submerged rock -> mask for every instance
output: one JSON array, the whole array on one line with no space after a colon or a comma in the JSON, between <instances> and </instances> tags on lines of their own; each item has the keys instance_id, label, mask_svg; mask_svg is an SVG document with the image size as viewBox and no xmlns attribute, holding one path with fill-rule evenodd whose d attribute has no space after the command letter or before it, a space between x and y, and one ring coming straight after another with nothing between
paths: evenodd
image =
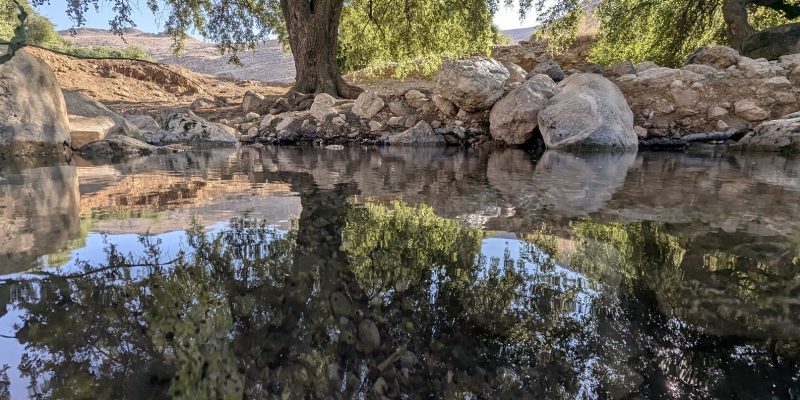
<instances>
[{"instance_id":1,"label":"submerged rock","mask_svg":"<svg viewBox=\"0 0 800 400\"><path fill-rule=\"evenodd\" d=\"M608 149L629 150L638 148L638 139L634 130L633 115L622 93L616 85L600 75L583 73L571 75L559 85L560 91L552 97L548 106L538 114L538 125L547 148L556 149Z\"/></svg>"},{"instance_id":2,"label":"submerged rock","mask_svg":"<svg viewBox=\"0 0 800 400\"><path fill-rule=\"evenodd\" d=\"M11 59L0 65L0 103L0 156L7 154L18 155L38 154L42 152L53 154L63 154L70 144L70 131L65 102L54 73L46 63L23 49L18 51ZM0 54L5 54L7 50L6 46L0 46Z\"/></svg>"},{"instance_id":3,"label":"submerged rock","mask_svg":"<svg viewBox=\"0 0 800 400\"><path fill-rule=\"evenodd\" d=\"M507 69L496 60L478 56L463 60L446 62L435 78L436 92L460 108L470 112L475 112L488 109L505 94L504 86L510 75Z\"/></svg>"}]
</instances>

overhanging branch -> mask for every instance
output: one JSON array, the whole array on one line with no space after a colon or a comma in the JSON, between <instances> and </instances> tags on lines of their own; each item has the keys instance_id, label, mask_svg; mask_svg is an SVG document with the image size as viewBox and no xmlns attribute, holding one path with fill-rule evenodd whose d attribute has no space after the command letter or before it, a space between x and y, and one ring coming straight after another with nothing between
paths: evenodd
<instances>
[{"instance_id":1,"label":"overhanging branch","mask_svg":"<svg viewBox=\"0 0 800 400\"><path fill-rule=\"evenodd\" d=\"M800 17L800 4L795 4L789 3L784 0L754 0L750 2L752 4L772 9L776 11L780 12L788 19L794 19Z\"/></svg>"}]
</instances>

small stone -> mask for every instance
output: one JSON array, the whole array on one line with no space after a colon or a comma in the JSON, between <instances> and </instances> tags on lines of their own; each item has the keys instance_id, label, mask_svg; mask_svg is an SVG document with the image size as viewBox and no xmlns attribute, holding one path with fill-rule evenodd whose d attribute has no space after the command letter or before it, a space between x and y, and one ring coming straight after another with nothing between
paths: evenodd
<instances>
[{"instance_id":1,"label":"small stone","mask_svg":"<svg viewBox=\"0 0 800 400\"><path fill-rule=\"evenodd\" d=\"M409 105L413 107L418 109L423 107L429 100L423 93L415 89L407 91L404 96Z\"/></svg>"},{"instance_id":2,"label":"small stone","mask_svg":"<svg viewBox=\"0 0 800 400\"><path fill-rule=\"evenodd\" d=\"M359 334L359 340L360 348L364 353L369 354L377 350L380 345L380 333L375 323L369 319L365 319L360 322L358 330Z\"/></svg>"},{"instance_id":3,"label":"small stone","mask_svg":"<svg viewBox=\"0 0 800 400\"><path fill-rule=\"evenodd\" d=\"M772 92L772 97L776 100L778 104L785 105L789 105L797 103L798 99L794 94L785 92L778 91L773 93Z\"/></svg>"},{"instance_id":4,"label":"small stone","mask_svg":"<svg viewBox=\"0 0 800 400\"><path fill-rule=\"evenodd\" d=\"M610 67L609 71L612 75L617 76L621 76L630 74L634 74L637 72L635 67L630 60L626 61L622 61L615 63Z\"/></svg>"},{"instance_id":5,"label":"small stone","mask_svg":"<svg viewBox=\"0 0 800 400\"><path fill-rule=\"evenodd\" d=\"M379 131L383 129L383 127L381 123L373 120L368 123L368 125L371 131L376 132L374 131Z\"/></svg>"},{"instance_id":6,"label":"small stone","mask_svg":"<svg viewBox=\"0 0 800 400\"><path fill-rule=\"evenodd\" d=\"M331 296L331 308L334 315L340 315L348 317L353 314L353 305L348 297L344 293L340 292L334 292Z\"/></svg>"},{"instance_id":7,"label":"small stone","mask_svg":"<svg viewBox=\"0 0 800 400\"><path fill-rule=\"evenodd\" d=\"M754 122L761 121L767 119L769 115L769 111L765 110L757 105L753 100L739 100L734 105L734 110L736 115L748 121Z\"/></svg>"},{"instance_id":8,"label":"small stone","mask_svg":"<svg viewBox=\"0 0 800 400\"><path fill-rule=\"evenodd\" d=\"M634 130L636 134L639 139L643 139L647 137L648 133L646 128L642 127L637 125L638 126L634 126Z\"/></svg>"},{"instance_id":9,"label":"small stone","mask_svg":"<svg viewBox=\"0 0 800 400\"><path fill-rule=\"evenodd\" d=\"M203 109L204 108L212 107L214 106L214 102L213 101L203 97L200 97L195 100L190 104L189 108L193 110Z\"/></svg>"},{"instance_id":10,"label":"small stone","mask_svg":"<svg viewBox=\"0 0 800 400\"><path fill-rule=\"evenodd\" d=\"M258 112L266 108L266 103L267 101L265 97L247 90L243 98L242 107L245 113L254 112Z\"/></svg>"},{"instance_id":11,"label":"small stone","mask_svg":"<svg viewBox=\"0 0 800 400\"><path fill-rule=\"evenodd\" d=\"M304 119L302 123L300 128L300 132L306 134L311 134L315 132L317 127L314 124L311 119Z\"/></svg>"},{"instance_id":12,"label":"small stone","mask_svg":"<svg viewBox=\"0 0 800 400\"><path fill-rule=\"evenodd\" d=\"M650 61L646 61L635 65L635 71L636 73L640 73L647 70L655 68L658 68L658 65Z\"/></svg>"},{"instance_id":13,"label":"small stone","mask_svg":"<svg viewBox=\"0 0 800 400\"><path fill-rule=\"evenodd\" d=\"M525 82L527 73L523 68L518 65L511 62L502 62L502 65L509 71L510 77L510 82Z\"/></svg>"},{"instance_id":14,"label":"small stone","mask_svg":"<svg viewBox=\"0 0 800 400\"><path fill-rule=\"evenodd\" d=\"M329 145L324 147L326 148L324 149L336 151L343 150L344 148L344 146L340 145Z\"/></svg>"},{"instance_id":15,"label":"small stone","mask_svg":"<svg viewBox=\"0 0 800 400\"><path fill-rule=\"evenodd\" d=\"M404 126L405 124L405 117L393 117L389 118L388 123L390 126L397 127Z\"/></svg>"},{"instance_id":16,"label":"small stone","mask_svg":"<svg viewBox=\"0 0 800 400\"><path fill-rule=\"evenodd\" d=\"M781 76L779 77L774 77L766 80L758 87L757 91L757 95L762 96L768 95L776 91L788 90L792 90L792 83L785 77Z\"/></svg>"},{"instance_id":17,"label":"small stone","mask_svg":"<svg viewBox=\"0 0 800 400\"><path fill-rule=\"evenodd\" d=\"M707 114L709 119L714 119L722 117L728 115L728 111L724 108L717 106L716 106L709 108L709 109Z\"/></svg>"},{"instance_id":18,"label":"small stone","mask_svg":"<svg viewBox=\"0 0 800 400\"><path fill-rule=\"evenodd\" d=\"M258 133L258 128L256 127L251 127L247 132L247 136L251 137L255 137Z\"/></svg>"},{"instance_id":19,"label":"small stone","mask_svg":"<svg viewBox=\"0 0 800 400\"><path fill-rule=\"evenodd\" d=\"M259 126L261 128L269 128L274 120L276 118L272 115L269 114L264 116Z\"/></svg>"},{"instance_id":20,"label":"small stone","mask_svg":"<svg viewBox=\"0 0 800 400\"><path fill-rule=\"evenodd\" d=\"M454 103L447 99L443 96L436 94L432 97L434 103L439 111L446 116L453 116L457 114L458 110Z\"/></svg>"},{"instance_id":21,"label":"small stone","mask_svg":"<svg viewBox=\"0 0 800 400\"><path fill-rule=\"evenodd\" d=\"M286 117L278 123L275 127L276 131L282 131L288 129L294 122L294 118L290 117Z\"/></svg>"},{"instance_id":22,"label":"small stone","mask_svg":"<svg viewBox=\"0 0 800 400\"><path fill-rule=\"evenodd\" d=\"M738 51L728 47L720 46L715 46L711 47L703 46L690 56L686 64L703 64L710 65L718 69L724 69L737 64L741 58Z\"/></svg>"},{"instance_id":23,"label":"small stone","mask_svg":"<svg viewBox=\"0 0 800 400\"><path fill-rule=\"evenodd\" d=\"M324 123L338 114L333 107L335 103L335 99L331 96L325 93L322 93L315 96L314 100L309 110L310 114L321 123Z\"/></svg>"},{"instance_id":24,"label":"small stone","mask_svg":"<svg viewBox=\"0 0 800 400\"><path fill-rule=\"evenodd\" d=\"M533 78L536 74L544 74L550 77L553 81L558 82L564 79L565 75L558 63L552 60L547 60L547 61L537 64L532 71L528 74L527 79Z\"/></svg>"},{"instance_id":25,"label":"small stone","mask_svg":"<svg viewBox=\"0 0 800 400\"><path fill-rule=\"evenodd\" d=\"M372 91L365 91L358 96L352 109L352 112L361 118L368 119L372 118L376 114L382 110L385 104L382 98Z\"/></svg>"},{"instance_id":26,"label":"small stone","mask_svg":"<svg viewBox=\"0 0 800 400\"><path fill-rule=\"evenodd\" d=\"M657 112L661 114L670 114L675 111L675 106L671 104L662 102L661 103L657 103L655 107Z\"/></svg>"},{"instance_id":27,"label":"small stone","mask_svg":"<svg viewBox=\"0 0 800 400\"><path fill-rule=\"evenodd\" d=\"M729 127L727 123L726 123L722 120L718 120L716 124L716 126L717 130L722 131L726 131Z\"/></svg>"},{"instance_id":28,"label":"small stone","mask_svg":"<svg viewBox=\"0 0 800 400\"><path fill-rule=\"evenodd\" d=\"M399 116L407 116L413 111L401 101L393 101L388 103L388 108L394 115Z\"/></svg>"},{"instance_id":29,"label":"small stone","mask_svg":"<svg viewBox=\"0 0 800 400\"><path fill-rule=\"evenodd\" d=\"M404 123L404 127L409 128L413 127L416 123L417 121L417 117L413 115L407 117Z\"/></svg>"},{"instance_id":30,"label":"small stone","mask_svg":"<svg viewBox=\"0 0 800 400\"><path fill-rule=\"evenodd\" d=\"M258 120L261 116L260 114L253 112L249 112L244 116L244 120L247 122L252 122Z\"/></svg>"},{"instance_id":31,"label":"small stone","mask_svg":"<svg viewBox=\"0 0 800 400\"><path fill-rule=\"evenodd\" d=\"M795 85L800 86L800 65L796 67L788 74L788 79L791 83Z\"/></svg>"},{"instance_id":32,"label":"small stone","mask_svg":"<svg viewBox=\"0 0 800 400\"><path fill-rule=\"evenodd\" d=\"M431 127L435 129L436 129L442 126L442 122L438 120L435 120L431 122Z\"/></svg>"},{"instance_id":33,"label":"small stone","mask_svg":"<svg viewBox=\"0 0 800 400\"><path fill-rule=\"evenodd\" d=\"M346 121L341 116L337 116L333 118L332 117L331 123L337 126L342 126L346 124Z\"/></svg>"}]
</instances>

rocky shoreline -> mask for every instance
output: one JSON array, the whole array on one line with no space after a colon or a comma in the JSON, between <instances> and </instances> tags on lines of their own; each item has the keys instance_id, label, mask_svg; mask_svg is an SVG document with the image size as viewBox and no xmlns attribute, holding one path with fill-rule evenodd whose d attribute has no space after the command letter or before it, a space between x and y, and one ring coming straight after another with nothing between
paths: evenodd
<instances>
[{"instance_id":1,"label":"rocky shoreline","mask_svg":"<svg viewBox=\"0 0 800 400\"><path fill-rule=\"evenodd\" d=\"M46 63L22 50L18 58L0 66L0 84L5 92L0 138L0 157L67 153L73 149L88 158L115 158L213 147L245 145L305 145L328 146L367 145L409 146L512 147L599 151L635 151L638 147L680 149L697 142L712 142L738 150L800 152L800 54L782 56L779 60L749 59L726 47L702 47L679 69L660 67L652 63L619 63L607 69L597 65L575 65L569 60L554 60L539 43L525 42L494 51L495 58L475 57L446 63L428 86L398 89L389 94L366 90L355 100L341 100L322 93L307 100L304 107L290 111L285 99L275 100L250 91L243 96L240 114L211 123L192 110L216 107L214 99L198 98L190 107L166 110L157 115L119 115L93 99L74 91L62 91ZM19 78L31 73L39 77L35 81Z\"/></svg>"}]
</instances>

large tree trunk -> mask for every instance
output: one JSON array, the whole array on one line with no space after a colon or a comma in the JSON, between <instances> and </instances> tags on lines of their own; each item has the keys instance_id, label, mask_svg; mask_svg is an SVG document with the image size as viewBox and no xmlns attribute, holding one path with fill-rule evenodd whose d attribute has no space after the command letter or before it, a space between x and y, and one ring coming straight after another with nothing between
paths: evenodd
<instances>
[{"instance_id":1,"label":"large tree trunk","mask_svg":"<svg viewBox=\"0 0 800 400\"><path fill-rule=\"evenodd\" d=\"M308 94L327 93L337 97L354 98L362 91L358 88L350 85L343 80L337 66L337 53L338 31L343 8L343 0L281 0L280 2L288 32L290 44L295 63L296 73L296 84L291 92L295 94Z\"/></svg>"},{"instance_id":2,"label":"large tree trunk","mask_svg":"<svg viewBox=\"0 0 800 400\"><path fill-rule=\"evenodd\" d=\"M754 35L757 31L750 24L748 20L748 13L747 6L753 0L725 0L723 4L723 14L727 27L727 31L730 42L733 48L740 50L750 37Z\"/></svg>"},{"instance_id":3,"label":"large tree trunk","mask_svg":"<svg viewBox=\"0 0 800 400\"><path fill-rule=\"evenodd\" d=\"M790 20L800 17L800 4L792 3L785 0L723 0L723 15L726 23L731 46L748 56L756 58L762 57L770 59L783 55L797 52L800 47L800 41L796 35L800 28L799 24L786 24L770 28L760 32L751 26L748 20L748 4L767 8L777 11Z\"/></svg>"}]
</instances>

